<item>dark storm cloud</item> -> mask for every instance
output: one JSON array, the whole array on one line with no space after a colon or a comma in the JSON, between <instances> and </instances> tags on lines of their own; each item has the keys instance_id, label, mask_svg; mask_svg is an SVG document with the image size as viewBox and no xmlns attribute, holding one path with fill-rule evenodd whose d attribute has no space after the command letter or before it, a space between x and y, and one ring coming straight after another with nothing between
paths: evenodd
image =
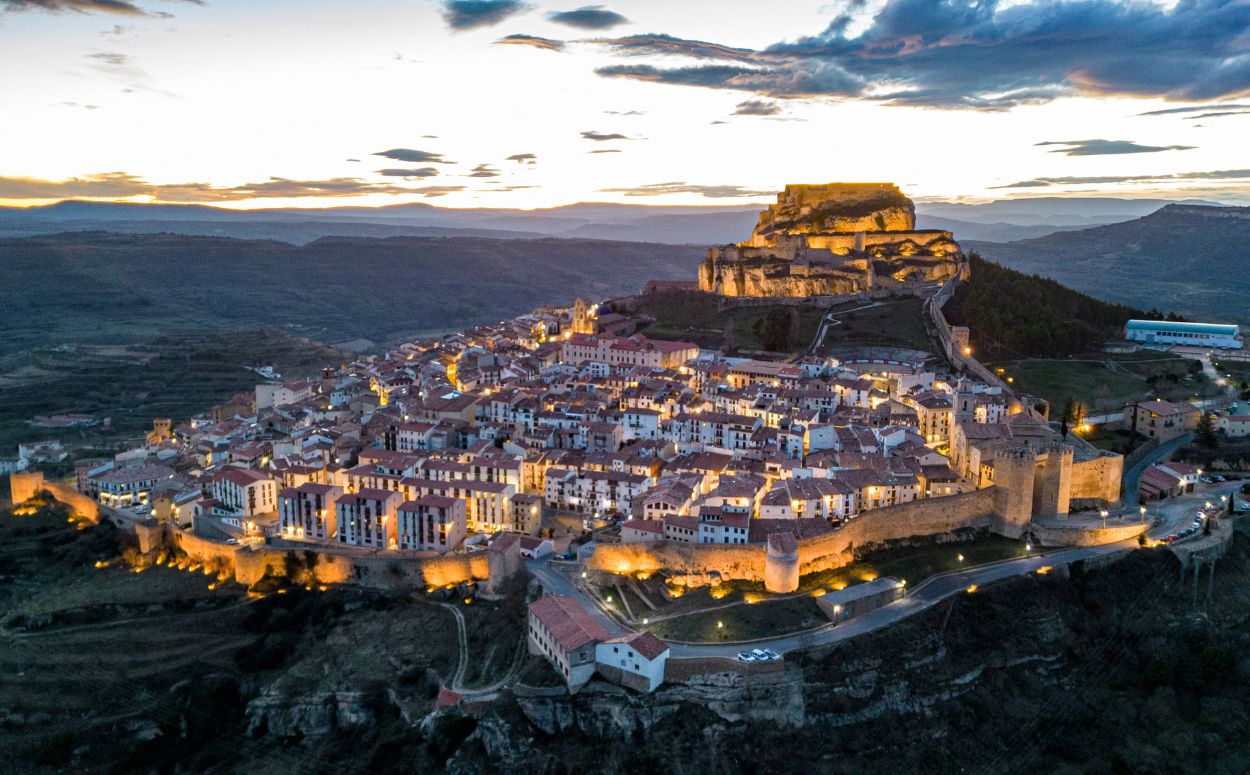
<instances>
[{"instance_id":1,"label":"dark storm cloud","mask_svg":"<svg viewBox=\"0 0 1250 775\"><path fill-rule=\"evenodd\" d=\"M406 148L395 148L380 152L376 152L370 155L378 156L397 161L417 163L431 163L450 164L455 162L444 159L442 154Z\"/></svg>"},{"instance_id":2,"label":"dark storm cloud","mask_svg":"<svg viewBox=\"0 0 1250 775\"><path fill-rule=\"evenodd\" d=\"M628 22L627 18L620 14L607 9L600 5L586 6L570 11L549 13L548 18L552 21L580 29L591 30L599 30L611 28Z\"/></svg>"},{"instance_id":3,"label":"dark storm cloud","mask_svg":"<svg viewBox=\"0 0 1250 775\"><path fill-rule=\"evenodd\" d=\"M699 185L680 182L665 182L632 187L610 188L598 189L602 193L620 193L625 195L638 197L657 196L679 193L695 193L707 198L729 198L762 196L776 193L771 190L749 190L737 185Z\"/></svg>"},{"instance_id":4,"label":"dark storm cloud","mask_svg":"<svg viewBox=\"0 0 1250 775\"><path fill-rule=\"evenodd\" d=\"M626 140L630 139L625 135L618 133L604 133L592 130L579 132L583 139L599 142L618 140Z\"/></svg>"},{"instance_id":5,"label":"dark storm cloud","mask_svg":"<svg viewBox=\"0 0 1250 775\"><path fill-rule=\"evenodd\" d=\"M1191 150L1194 146L1179 145L1155 146L1141 145L1131 141L1119 140L1090 139L1088 140L1058 141L1047 141L1034 144L1038 146L1060 146L1049 153L1061 153L1068 156L1086 156L1152 153L1176 150Z\"/></svg>"},{"instance_id":6,"label":"dark storm cloud","mask_svg":"<svg viewBox=\"0 0 1250 775\"><path fill-rule=\"evenodd\" d=\"M123 172L110 172L58 180L17 177L0 177L0 199L44 199L101 198L114 199L143 196L166 202L205 202L234 201L258 198L347 197L369 194L420 194L429 196L430 188L412 188L385 183L375 183L356 178L334 178L319 180L300 180L272 177L264 181L233 186L220 186L195 182L168 184L153 184L138 176ZM458 190L464 187L448 187Z\"/></svg>"},{"instance_id":7,"label":"dark storm cloud","mask_svg":"<svg viewBox=\"0 0 1250 775\"><path fill-rule=\"evenodd\" d=\"M525 9L526 4L517 0L444 0L442 14L448 26L455 30L468 30L496 24Z\"/></svg>"},{"instance_id":8,"label":"dark storm cloud","mask_svg":"<svg viewBox=\"0 0 1250 775\"><path fill-rule=\"evenodd\" d=\"M734 110L734 115L759 116L773 116L781 113L781 107L775 102L765 100L753 99L739 103Z\"/></svg>"},{"instance_id":9,"label":"dark storm cloud","mask_svg":"<svg viewBox=\"0 0 1250 775\"><path fill-rule=\"evenodd\" d=\"M556 40L531 35L519 34L515 34L504 37L494 42L497 44L506 45L522 45L551 51L560 52L564 50L566 44L562 41Z\"/></svg>"},{"instance_id":10,"label":"dark storm cloud","mask_svg":"<svg viewBox=\"0 0 1250 775\"><path fill-rule=\"evenodd\" d=\"M1005 7L1001 0L887 0L856 37L848 37L852 17L842 14L820 34L752 51L656 34L595 41L621 54L672 55L729 62L739 66L658 68L650 65L616 65L596 70L604 76L745 91L781 98L836 97L871 99L889 104L994 110L1073 95L1149 97L1196 101L1250 94L1250 57L1245 56L1245 40L1250 31L1250 9L1243 0L1184 0L1167 9L1152 3L1095 0L1039 1Z\"/></svg>"},{"instance_id":11,"label":"dark storm cloud","mask_svg":"<svg viewBox=\"0 0 1250 775\"><path fill-rule=\"evenodd\" d=\"M1171 184L1204 181L1221 181L1250 179L1250 169L1233 169L1152 175L1099 176L1069 177L1041 177L994 187L1000 189L1030 188L1056 186L1098 184L1102 185L1141 182L1154 182Z\"/></svg>"},{"instance_id":12,"label":"dark storm cloud","mask_svg":"<svg viewBox=\"0 0 1250 775\"><path fill-rule=\"evenodd\" d=\"M389 168L377 170L376 174L388 177L419 178L433 177L439 175L439 171L432 167L425 167L421 168Z\"/></svg>"},{"instance_id":13,"label":"dark storm cloud","mask_svg":"<svg viewBox=\"0 0 1250 775\"><path fill-rule=\"evenodd\" d=\"M520 164L532 165L537 163L537 156L533 153L519 153L506 157L506 160L510 161L514 161Z\"/></svg>"}]
</instances>

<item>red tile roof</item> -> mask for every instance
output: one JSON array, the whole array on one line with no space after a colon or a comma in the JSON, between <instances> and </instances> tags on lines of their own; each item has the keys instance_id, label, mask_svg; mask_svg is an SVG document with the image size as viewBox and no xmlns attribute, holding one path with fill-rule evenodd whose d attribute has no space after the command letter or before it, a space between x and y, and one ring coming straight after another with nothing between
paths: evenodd
<instances>
[{"instance_id":1,"label":"red tile roof","mask_svg":"<svg viewBox=\"0 0 1250 775\"><path fill-rule=\"evenodd\" d=\"M572 651L591 643L603 642L609 638L609 633L595 618L572 597L559 595L547 595L529 604L529 611L544 627L552 636L564 651Z\"/></svg>"}]
</instances>

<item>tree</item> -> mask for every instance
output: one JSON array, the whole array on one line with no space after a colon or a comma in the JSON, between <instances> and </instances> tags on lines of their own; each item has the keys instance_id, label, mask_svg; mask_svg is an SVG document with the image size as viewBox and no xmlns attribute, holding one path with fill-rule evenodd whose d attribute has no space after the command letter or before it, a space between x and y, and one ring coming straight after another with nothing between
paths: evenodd
<instances>
[{"instance_id":1,"label":"tree","mask_svg":"<svg viewBox=\"0 0 1250 775\"><path fill-rule=\"evenodd\" d=\"M1203 446L1209 449L1213 449L1219 445L1219 440L1217 436L1211 414L1205 411L1203 411L1195 430L1198 442Z\"/></svg>"},{"instance_id":2,"label":"tree","mask_svg":"<svg viewBox=\"0 0 1250 775\"><path fill-rule=\"evenodd\" d=\"M784 352L789 350L792 342L791 335L791 311L786 308L774 308L754 323L753 330L763 348L772 351Z\"/></svg>"}]
</instances>

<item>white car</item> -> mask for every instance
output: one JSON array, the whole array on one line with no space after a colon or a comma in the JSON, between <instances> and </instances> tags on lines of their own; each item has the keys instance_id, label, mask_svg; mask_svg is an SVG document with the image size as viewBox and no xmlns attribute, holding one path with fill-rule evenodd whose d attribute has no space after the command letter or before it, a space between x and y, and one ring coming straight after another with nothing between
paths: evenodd
<instances>
[{"instance_id":1,"label":"white car","mask_svg":"<svg viewBox=\"0 0 1250 775\"><path fill-rule=\"evenodd\" d=\"M740 652L737 656L737 660L745 662L754 662L759 660L753 653L749 652Z\"/></svg>"}]
</instances>

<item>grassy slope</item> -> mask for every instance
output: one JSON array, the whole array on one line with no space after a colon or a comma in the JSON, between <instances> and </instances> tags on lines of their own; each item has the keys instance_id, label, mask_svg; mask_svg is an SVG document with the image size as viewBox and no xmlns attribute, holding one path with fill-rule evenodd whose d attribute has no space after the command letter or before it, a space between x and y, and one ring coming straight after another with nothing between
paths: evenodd
<instances>
[{"instance_id":1,"label":"grassy slope","mask_svg":"<svg viewBox=\"0 0 1250 775\"><path fill-rule=\"evenodd\" d=\"M1011 376L1018 388L1048 400L1052 407L1060 408L1068 397L1080 402L1088 409L1118 408L1133 400L1155 397L1161 397L1172 400L1186 400L1195 396L1212 394L1218 390L1200 373L1191 373L1191 360L1163 353L1144 352L1130 355L1108 355L1094 356L1089 359L1012 361L991 363L992 367L1004 369L1004 376ZM1107 367L1106 361L1114 361L1119 367ZM1146 380L1153 376L1159 378L1152 384Z\"/></svg>"}]
</instances>

